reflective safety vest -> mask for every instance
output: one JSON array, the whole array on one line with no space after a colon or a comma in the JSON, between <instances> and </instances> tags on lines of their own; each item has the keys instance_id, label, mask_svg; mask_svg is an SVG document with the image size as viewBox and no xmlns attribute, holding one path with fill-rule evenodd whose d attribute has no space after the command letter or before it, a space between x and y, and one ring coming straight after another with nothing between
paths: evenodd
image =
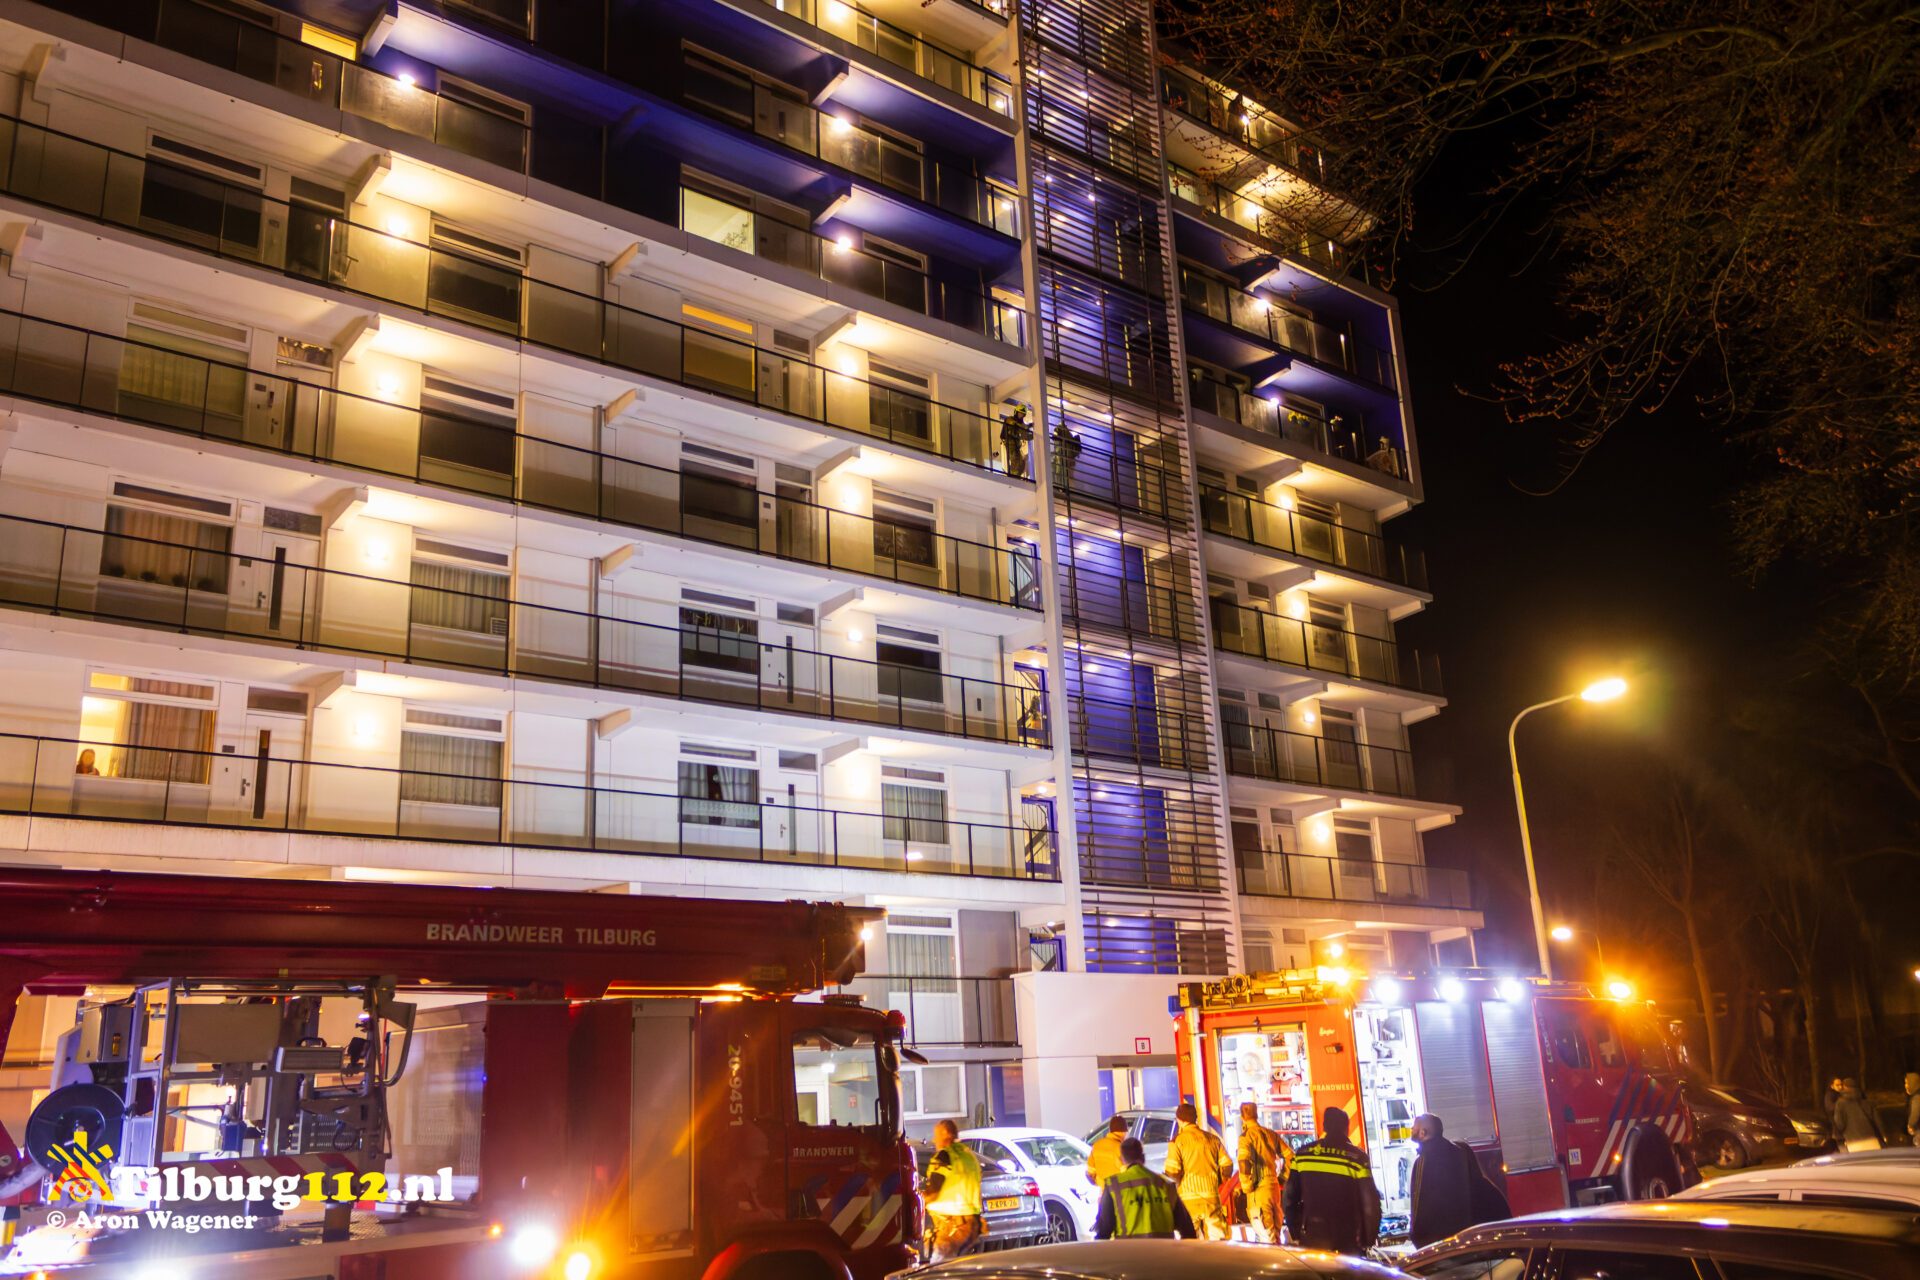
<instances>
[{"instance_id":1,"label":"reflective safety vest","mask_svg":"<svg viewBox=\"0 0 1920 1280\"><path fill-rule=\"evenodd\" d=\"M1172 1190L1166 1180L1140 1165L1133 1165L1115 1173L1106 1181L1104 1194L1114 1198L1115 1237L1173 1238L1175 1232L1175 1221L1172 1203Z\"/></svg>"},{"instance_id":2,"label":"reflective safety vest","mask_svg":"<svg viewBox=\"0 0 1920 1280\"><path fill-rule=\"evenodd\" d=\"M957 1141L943 1150L949 1158L949 1166L940 1170L942 1178L937 1197L925 1205L927 1212L949 1217L980 1216L983 1211L981 1184L982 1172L976 1156L963 1144Z\"/></svg>"}]
</instances>

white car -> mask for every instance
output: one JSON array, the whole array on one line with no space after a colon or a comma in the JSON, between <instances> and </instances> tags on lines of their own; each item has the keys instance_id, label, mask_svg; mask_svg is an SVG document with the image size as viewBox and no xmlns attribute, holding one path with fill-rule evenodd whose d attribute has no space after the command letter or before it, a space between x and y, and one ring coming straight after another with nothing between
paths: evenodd
<instances>
[{"instance_id":1,"label":"white car","mask_svg":"<svg viewBox=\"0 0 1920 1280\"><path fill-rule=\"evenodd\" d=\"M1039 1185L1048 1217L1049 1237L1056 1242L1091 1239L1099 1202L1099 1190L1086 1179L1086 1161L1091 1149L1079 1139L1061 1131L1033 1128L1000 1127L963 1130L958 1136L980 1158L993 1160L1007 1170L1027 1174Z\"/></svg>"},{"instance_id":2,"label":"white car","mask_svg":"<svg viewBox=\"0 0 1920 1280\"><path fill-rule=\"evenodd\" d=\"M1707 1180L1677 1194L1673 1199L1715 1201L1780 1200L1827 1206L1893 1209L1909 1213L1920 1211L1920 1152L1910 1148L1891 1148L1881 1151L1820 1156L1788 1166L1749 1170Z\"/></svg>"}]
</instances>

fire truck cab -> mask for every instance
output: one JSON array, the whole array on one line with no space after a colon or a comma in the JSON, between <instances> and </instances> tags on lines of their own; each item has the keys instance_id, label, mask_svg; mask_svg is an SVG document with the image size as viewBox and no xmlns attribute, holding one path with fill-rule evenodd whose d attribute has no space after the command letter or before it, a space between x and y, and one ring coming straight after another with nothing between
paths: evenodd
<instances>
[{"instance_id":1,"label":"fire truck cab","mask_svg":"<svg viewBox=\"0 0 1920 1280\"><path fill-rule=\"evenodd\" d=\"M1678 1190L1693 1175L1676 1148L1691 1134L1674 1053L1646 1008L1632 1002L1597 998L1586 987L1480 973L1355 975L1341 968L1324 967L1185 985L1173 1002L1182 1092L1213 1119L1233 1150L1238 1141L1241 1103L1257 1103L1262 1122L1296 1148L1315 1138L1324 1108L1338 1106L1350 1116L1352 1140L1367 1149L1383 1207L1382 1237L1405 1236L1411 1210L1412 1124L1422 1112L1441 1117L1447 1138L1468 1143L1518 1214L1608 1200L1650 1198Z\"/></svg>"},{"instance_id":2,"label":"fire truck cab","mask_svg":"<svg viewBox=\"0 0 1920 1280\"><path fill-rule=\"evenodd\" d=\"M862 935L883 913L828 905L350 883L0 869L0 1045L23 994L79 998L44 1100L34 1108L20 1143L0 1124L0 1275L190 1275L196 1280L874 1280L906 1265L918 1208L899 1120L900 1019L843 998L795 998L851 977L863 964ZM101 1186L86 1204L51 1194L78 1142L100 1166ZM152 1229L148 1210L217 1219L203 1230ZM314 1198L274 1203L274 1179ZM209 1200L187 1187L226 1188Z\"/></svg>"}]
</instances>

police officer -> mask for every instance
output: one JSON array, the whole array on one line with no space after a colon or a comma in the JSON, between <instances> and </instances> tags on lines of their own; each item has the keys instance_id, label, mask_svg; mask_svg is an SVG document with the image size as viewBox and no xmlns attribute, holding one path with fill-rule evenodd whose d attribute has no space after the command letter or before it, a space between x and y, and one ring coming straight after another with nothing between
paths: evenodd
<instances>
[{"instance_id":1,"label":"police officer","mask_svg":"<svg viewBox=\"0 0 1920 1280\"><path fill-rule=\"evenodd\" d=\"M1138 1138L1128 1137L1119 1144L1124 1167L1106 1180L1093 1231L1094 1239L1135 1238L1197 1238L1194 1222L1169 1181L1146 1168L1144 1150Z\"/></svg>"},{"instance_id":2,"label":"police officer","mask_svg":"<svg viewBox=\"0 0 1920 1280\"><path fill-rule=\"evenodd\" d=\"M1201 1230L1204 1239L1227 1239L1228 1230L1220 1199L1220 1188L1233 1174L1233 1163L1220 1139L1198 1124L1198 1111L1192 1103L1183 1101L1175 1111L1181 1127L1170 1144L1165 1164L1165 1175L1176 1183L1179 1197Z\"/></svg>"},{"instance_id":3,"label":"police officer","mask_svg":"<svg viewBox=\"0 0 1920 1280\"><path fill-rule=\"evenodd\" d=\"M1284 1190L1284 1219L1294 1246L1359 1255L1376 1245L1381 1217L1381 1203L1365 1152L1348 1142L1350 1119L1343 1109L1329 1106L1324 1112L1322 1137L1294 1152Z\"/></svg>"},{"instance_id":4,"label":"police officer","mask_svg":"<svg viewBox=\"0 0 1920 1280\"><path fill-rule=\"evenodd\" d=\"M1280 1244L1279 1204L1281 1188L1286 1178L1289 1149L1279 1136L1259 1123L1258 1104L1246 1101L1241 1106L1241 1127L1238 1151L1238 1168L1241 1188L1246 1197L1248 1218L1263 1231L1269 1243Z\"/></svg>"},{"instance_id":5,"label":"police officer","mask_svg":"<svg viewBox=\"0 0 1920 1280\"><path fill-rule=\"evenodd\" d=\"M933 1131L936 1151L931 1159L924 1186L932 1239L931 1262L941 1262L961 1257L975 1250L984 1231L982 1218L981 1169L976 1156L958 1140L957 1125L951 1120L940 1120Z\"/></svg>"},{"instance_id":6,"label":"police officer","mask_svg":"<svg viewBox=\"0 0 1920 1280\"><path fill-rule=\"evenodd\" d=\"M1086 1178L1097 1187L1103 1187L1108 1179L1124 1167L1121 1150L1128 1126L1124 1117L1115 1114L1108 1122L1108 1131L1092 1144L1086 1163Z\"/></svg>"}]
</instances>

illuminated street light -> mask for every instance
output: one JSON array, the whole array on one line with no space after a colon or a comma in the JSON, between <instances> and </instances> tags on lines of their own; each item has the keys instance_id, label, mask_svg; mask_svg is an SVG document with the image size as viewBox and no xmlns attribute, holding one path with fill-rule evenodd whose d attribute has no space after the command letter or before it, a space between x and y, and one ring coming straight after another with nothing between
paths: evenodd
<instances>
[{"instance_id":1,"label":"illuminated street light","mask_svg":"<svg viewBox=\"0 0 1920 1280\"><path fill-rule=\"evenodd\" d=\"M1522 719L1530 713L1578 699L1594 703L1613 701L1625 695L1627 682L1621 677L1610 677L1591 683L1579 692L1560 696L1523 708L1511 721L1508 737L1513 786L1528 882L1537 953L1543 976L1551 981L1552 972L1544 910L1539 893L1536 869L1525 808L1523 788L1517 753L1517 731Z\"/></svg>"},{"instance_id":2,"label":"illuminated street light","mask_svg":"<svg viewBox=\"0 0 1920 1280\"><path fill-rule=\"evenodd\" d=\"M1555 942L1568 942L1573 939L1575 931L1569 926L1563 924L1554 926L1551 930L1550 935Z\"/></svg>"}]
</instances>

